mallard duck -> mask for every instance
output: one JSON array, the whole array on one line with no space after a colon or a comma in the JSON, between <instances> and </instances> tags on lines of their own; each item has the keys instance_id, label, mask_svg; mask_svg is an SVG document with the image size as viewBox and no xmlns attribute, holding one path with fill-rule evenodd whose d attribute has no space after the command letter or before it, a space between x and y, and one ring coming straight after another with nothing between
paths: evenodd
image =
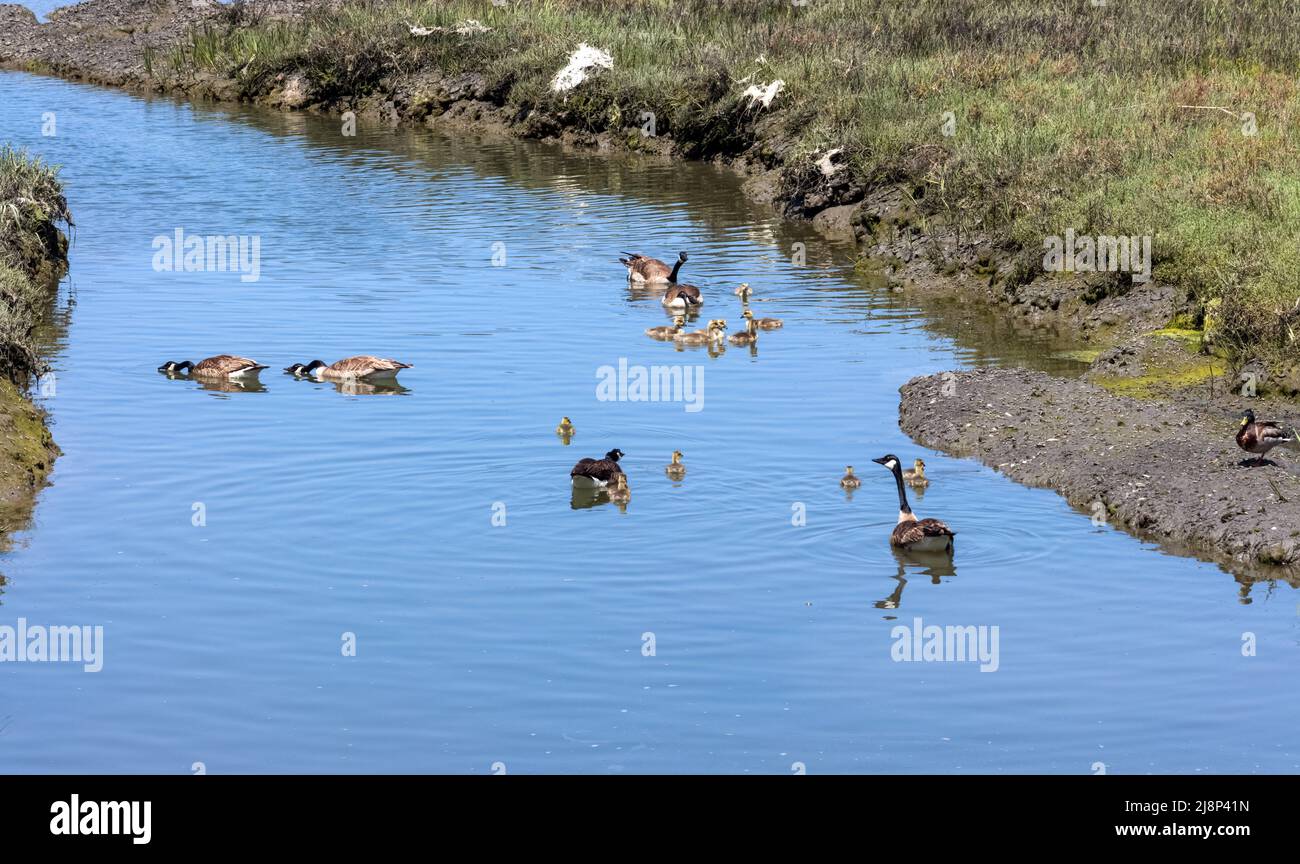
<instances>
[{"instance_id":1,"label":"mallard duck","mask_svg":"<svg viewBox=\"0 0 1300 864\"><path fill-rule=\"evenodd\" d=\"M570 475L574 487L583 488L604 487L617 475L624 474L618 462L625 454L617 448L607 452L602 459L584 458L578 461L572 469Z\"/></svg>"},{"instance_id":2,"label":"mallard duck","mask_svg":"<svg viewBox=\"0 0 1300 864\"><path fill-rule=\"evenodd\" d=\"M1300 449L1295 428L1287 430L1274 421L1256 421L1253 410L1248 409L1243 412L1240 421L1240 425L1235 437L1236 442L1242 450L1257 455L1251 464L1260 465L1264 464L1264 456L1275 447L1282 446L1291 449Z\"/></svg>"},{"instance_id":3,"label":"mallard duck","mask_svg":"<svg viewBox=\"0 0 1300 864\"><path fill-rule=\"evenodd\" d=\"M731 334L727 340L734 345L749 345L757 342L757 331L754 322L752 312L746 309L744 316L746 323L746 330Z\"/></svg>"},{"instance_id":4,"label":"mallard duck","mask_svg":"<svg viewBox=\"0 0 1300 864\"><path fill-rule=\"evenodd\" d=\"M916 488L925 487L929 485L929 479L924 475L925 464L923 460L919 458L914 461L914 467L911 469L907 469L902 472L903 479L909 485Z\"/></svg>"},{"instance_id":5,"label":"mallard duck","mask_svg":"<svg viewBox=\"0 0 1300 864\"><path fill-rule=\"evenodd\" d=\"M254 376L268 367L250 359L234 355L224 354L206 358L196 363L189 361L168 361L158 367L158 371L173 374L187 373L192 376L207 378L221 378L234 379Z\"/></svg>"},{"instance_id":6,"label":"mallard duck","mask_svg":"<svg viewBox=\"0 0 1300 864\"><path fill-rule=\"evenodd\" d=\"M899 508L898 520L891 533L891 544L905 550L921 552L952 552L954 533L940 520L930 518L918 520L912 512L907 500L899 459L891 454L871 460L888 468L895 477L899 499Z\"/></svg>"},{"instance_id":7,"label":"mallard duck","mask_svg":"<svg viewBox=\"0 0 1300 864\"><path fill-rule=\"evenodd\" d=\"M620 472L612 478L613 486L606 489L609 498L612 502L619 503L627 503L630 499L630 491L626 475Z\"/></svg>"},{"instance_id":8,"label":"mallard duck","mask_svg":"<svg viewBox=\"0 0 1300 864\"><path fill-rule=\"evenodd\" d=\"M645 331L646 335L658 340L664 341L672 339L674 335L681 331L685 324L685 316L678 315L673 318L674 323L670 326L658 326L649 328Z\"/></svg>"},{"instance_id":9,"label":"mallard duck","mask_svg":"<svg viewBox=\"0 0 1300 864\"><path fill-rule=\"evenodd\" d=\"M665 472L670 479L679 480L685 476L686 472L686 467L682 462L683 453L679 450L675 450L672 454L671 461L665 468Z\"/></svg>"},{"instance_id":10,"label":"mallard duck","mask_svg":"<svg viewBox=\"0 0 1300 864\"><path fill-rule=\"evenodd\" d=\"M689 259L685 251L679 253L678 261L671 267L663 261L636 253L623 253L628 257L619 259L622 264L626 266L629 280L636 282L675 282L680 268Z\"/></svg>"},{"instance_id":11,"label":"mallard duck","mask_svg":"<svg viewBox=\"0 0 1300 864\"><path fill-rule=\"evenodd\" d=\"M854 473L854 469L851 465L845 467L845 473L840 481L840 485L846 489L855 489L861 487L861 479Z\"/></svg>"},{"instance_id":12,"label":"mallard duck","mask_svg":"<svg viewBox=\"0 0 1300 864\"><path fill-rule=\"evenodd\" d=\"M569 437L573 435L575 431L573 424L568 416L564 416L555 430L556 434L562 437Z\"/></svg>"},{"instance_id":13,"label":"mallard duck","mask_svg":"<svg viewBox=\"0 0 1300 864\"><path fill-rule=\"evenodd\" d=\"M702 304L702 295L698 287L683 283L673 282L665 293L661 301L663 305L671 309L689 310Z\"/></svg>"},{"instance_id":14,"label":"mallard duck","mask_svg":"<svg viewBox=\"0 0 1300 864\"><path fill-rule=\"evenodd\" d=\"M328 365L320 360L314 360L307 364L294 364L284 370L289 373L299 377L311 377L334 380L355 379L388 379L395 378L401 369L411 368L411 364L369 355L358 355L340 360Z\"/></svg>"}]
</instances>

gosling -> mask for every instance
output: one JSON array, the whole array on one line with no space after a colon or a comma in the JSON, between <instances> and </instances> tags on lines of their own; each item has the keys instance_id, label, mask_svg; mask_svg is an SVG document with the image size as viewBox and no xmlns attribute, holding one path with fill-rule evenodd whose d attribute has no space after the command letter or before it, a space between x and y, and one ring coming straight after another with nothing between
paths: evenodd
<instances>
[{"instance_id":1,"label":"gosling","mask_svg":"<svg viewBox=\"0 0 1300 864\"><path fill-rule=\"evenodd\" d=\"M670 479L677 480L681 480L686 475L686 467L682 462L683 453L679 450L675 450L672 454L672 462L665 467L665 472Z\"/></svg>"},{"instance_id":2,"label":"gosling","mask_svg":"<svg viewBox=\"0 0 1300 864\"><path fill-rule=\"evenodd\" d=\"M859 477L855 475L853 466L846 466L845 473L840 481L840 485L846 489L858 489L861 485L861 481Z\"/></svg>"},{"instance_id":3,"label":"gosling","mask_svg":"<svg viewBox=\"0 0 1300 864\"><path fill-rule=\"evenodd\" d=\"M930 480L924 475L925 464L923 460L918 458L914 462L914 467L903 471L902 475L905 482L914 488L923 488L929 485Z\"/></svg>"}]
</instances>

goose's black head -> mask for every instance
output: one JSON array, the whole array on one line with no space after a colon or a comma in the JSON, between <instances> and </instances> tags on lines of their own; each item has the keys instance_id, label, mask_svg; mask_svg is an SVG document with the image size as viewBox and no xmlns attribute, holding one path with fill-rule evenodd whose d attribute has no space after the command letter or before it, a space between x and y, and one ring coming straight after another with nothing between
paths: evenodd
<instances>
[{"instance_id":1,"label":"goose's black head","mask_svg":"<svg viewBox=\"0 0 1300 864\"><path fill-rule=\"evenodd\" d=\"M615 448L605 454L605 458L617 463L625 454L619 449Z\"/></svg>"},{"instance_id":2,"label":"goose's black head","mask_svg":"<svg viewBox=\"0 0 1300 864\"><path fill-rule=\"evenodd\" d=\"M684 262L688 260L688 253L682 250L679 254L679 262Z\"/></svg>"},{"instance_id":3,"label":"goose's black head","mask_svg":"<svg viewBox=\"0 0 1300 864\"><path fill-rule=\"evenodd\" d=\"M1255 415L1252 409L1246 409L1243 413L1240 420L1240 425L1243 427L1256 421Z\"/></svg>"},{"instance_id":4,"label":"goose's black head","mask_svg":"<svg viewBox=\"0 0 1300 864\"><path fill-rule=\"evenodd\" d=\"M887 455L871 460L888 468L892 471L896 473L900 470L900 461L897 456L888 453Z\"/></svg>"},{"instance_id":5,"label":"goose's black head","mask_svg":"<svg viewBox=\"0 0 1300 864\"><path fill-rule=\"evenodd\" d=\"M167 361L159 367L157 371L171 373L178 373L187 371L193 367L192 361L183 361L179 362L173 361Z\"/></svg>"},{"instance_id":6,"label":"goose's black head","mask_svg":"<svg viewBox=\"0 0 1300 864\"><path fill-rule=\"evenodd\" d=\"M283 372L296 376L301 374L305 367L300 363L295 363L290 366L284 368Z\"/></svg>"}]
</instances>

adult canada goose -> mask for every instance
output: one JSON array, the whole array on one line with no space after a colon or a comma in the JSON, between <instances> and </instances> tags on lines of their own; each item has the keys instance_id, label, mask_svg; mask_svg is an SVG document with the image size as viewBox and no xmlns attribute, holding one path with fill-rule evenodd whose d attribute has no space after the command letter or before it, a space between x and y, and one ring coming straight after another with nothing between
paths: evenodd
<instances>
[{"instance_id":1,"label":"adult canada goose","mask_svg":"<svg viewBox=\"0 0 1300 864\"><path fill-rule=\"evenodd\" d=\"M575 429L569 417L564 416L555 430L556 434L562 437L569 437L574 434Z\"/></svg>"},{"instance_id":2,"label":"adult canada goose","mask_svg":"<svg viewBox=\"0 0 1300 864\"><path fill-rule=\"evenodd\" d=\"M1256 421L1253 410L1247 408L1240 419L1240 427L1235 436L1236 442L1242 450L1256 455L1256 459L1251 461L1256 465L1263 465L1264 456L1275 447L1282 446L1291 449L1300 449L1295 429L1287 430L1274 421Z\"/></svg>"},{"instance_id":3,"label":"adult canada goose","mask_svg":"<svg viewBox=\"0 0 1300 864\"><path fill-rule=\"evenodd\" d=\"M685 476L686 472L686 467L682 462L683 453L679 450L675 450L672 454L671 461L665 468L665 472L670 479L679 480Z\"/></svg>"},{"instance_id":4,"label":"adult canada goose","mask_svg":"<svg viewBox=\"0 0 1300 864\"><path fill-rule=\"evenodd\" d=\"M305 365L298 364L288 367L285 371L300 377L313 377L332 380L355 379L376 379L395 378L401 369L411 368L411 364L369 355L358 355L340 360L328 365L320 360L314 360Z\"/></svg>"},{"instance_id":5,"label":"adult canada goose","mask_svg":"<svg viewBox=\"0 0 1300 864\"><path fill-rule=\"evenodd\" d=\"M671 309L688 310L702 305L702 295L699 288L689 284L673 282L665 293L661 301L663 305Z\"/></svg>"},{"instance_id":6,"label":"adult canada goose","mask_svg":"<svg viewBox=\"0 0 1300 864\"><path fill-rule=\"evenodd\" d=\"M157 369L161 372L177 374L188 372L192 376L207 378L224 378L233 379L256 376L260 371L269 367L250 359L233 355L223 354L203 359L196 364L189 361L167 361Z\"/></svg>"},{"instance_id":7,"label":"adult canada goose","mask_svg":"<svg viewBox=\"0 0 1300 864\"><path fill-rule=\"evenodd\" d=\"M670 326L658 326L649 328L645 331L646 335L658 340L664 341L672 339L677 333L681 331L685 323L685 316L678 315L673 318L674 323Z\"/></svg>"},{"instance_id":8,"label":"adult canada goose","mask_svg":"<svg viewBox=\"0 0 1300 864\"><path fill-rule=\"evenodd\" d=\"M619 473L612 478L613 487L607 487L608 498L613 502L622 504L630 501L630 490L628 486L627 478L625 474Z\"/></svg>"},{"instance_id":9,"label":"adult canada goose","mask_svg":"<svg viewBox=\"0 0 1300 864\"><path fill-rule=\"evenodd\" d=\"M845 467L845 473L839 482L841 486L846 489L855 489L861 487L861 480L854 472L853 466L850 465Z\"/></svg>"},{"instance_id":10,"label":"adult canada goose","mask_svg":"<svg viewBox=\"0 0 1300 864\"><path fill-rule=\"evenodd\" d=\"M746 323L746 330L731 334L727 339L732 345L748 345L756 343L757 339L757 331L752 314L749 310L745 310L744 316Z\"/></svg>"},{"instance_id":11,"label":"adult canada goose","mask_svg":"<svg viewBox=\"0 0 1300 864\"><path fill-rule=\"evenodd\" d=\"M929 485L929 479L924 475L925 464L923 460L919 458L915 460L913 468L904 470L902 474L904 481L909 485L915 488L921 488Z\"/></svg>"},{"instance_id":12,"label":"adult canada goose","mask_svg":"<svg viewBox=\"0 0 1300 864\"><path fill-rule=\"evenodd\" d=\"M900 508L897 523L891 533L891 545L910 551L925 552L952 552L954 533L941 521L931 518L918 520L912 512L907 500L899 459L891 454L871 460L885 466L893 473L897 486Z\"/></svg>"},{"instance_id":13,"label":"adult canada goose","mask_svg":"<svg viewBox=\"0 0 1300 864\"><path fill-rule=\"evenodd\" d=\"M576 463L570 474L573 486L579 488L604 487L618 475L623 473L618 461L626 454L616 448L606 453L604 458L600 459L583 458Z\"/></svg>"},{"instance_id":14,"label":"adult canada goose","mask_svg":"<svg viewBox=\"0 0 1300 864\"><path fill-rule=\"evenodd\" d=\"M676 282L677 276L681 267L689 258L685 251L679 253L678 260L671 266L660 260L642 255L638 253L624 253L627 257L618 260L627 267L629 280L636 282Z\"/></svg>"}]
</instances>

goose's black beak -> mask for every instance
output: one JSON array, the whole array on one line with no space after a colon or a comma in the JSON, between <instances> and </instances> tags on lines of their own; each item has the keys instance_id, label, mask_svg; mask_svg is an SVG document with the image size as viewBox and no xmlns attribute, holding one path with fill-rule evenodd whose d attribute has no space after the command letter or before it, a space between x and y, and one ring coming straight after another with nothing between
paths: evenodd
<instances>
[{"instance_id":1,"label":"goose's black beak","mask_svg":"<svg viewBox=\"0 0 1300 864\"><path fill-rule=\"evenodd\" d=\"M872 462L883 465L887 463L888 459L887 457L878 457L880 458L875 458L871 460Z\"/></svg>"}]
</instances>

